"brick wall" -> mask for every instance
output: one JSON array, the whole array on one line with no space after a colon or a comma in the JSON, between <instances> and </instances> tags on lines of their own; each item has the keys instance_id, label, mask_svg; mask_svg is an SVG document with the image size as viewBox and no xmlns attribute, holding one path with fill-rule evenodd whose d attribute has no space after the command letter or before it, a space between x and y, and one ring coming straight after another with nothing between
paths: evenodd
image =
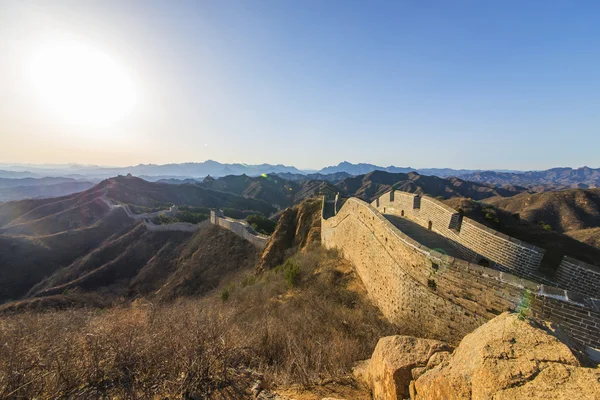
<instances>
[{"instance_id":1,"label":"brick wall","mask_svg":"<svg viewBox=\"0 0 600 400\"><path fill-rule=\"evenodd\" d=\"M390 321L405 328L412 328L416 334L457 342L465 335L494 316L504 311L517 309L526 287L536 291L536 284L486 268L440 254L421 245L401 232L371 206L355 198L348 200L337 215L322 221L322 242L324 246L339 248L345 257L351 261L368 290L370 296Z\"/></svg>"},{"instance_id":2,"label":"brick wall","mask_svg":"<svg viewBox=\"0 0 600 400\"><path fill-rule=\"evenodd\" d=\"M466 217L462 218L458 212L445 204L426 196L421 196L420 208L414 208L415 200L417 194L395 191L392 202L388 193L382 195L374 205L378 203L377 209L382 212L408 218L424 227L429 228L431 223L431 229L450 240L467 260L477 262L483 258L498 269L529 278L534 278L544 255L545 250L502 234Z\"/></svg>"},{"instance_id":3,"label":"brick wall","mask_svg":"<svg viewBox=\"0 0 600 400\"><path fill-rule=\"evenodd\" d=\"M600 270L599 268L574 259L570 257L564 257L558 269L554 278L558 285L568 290L572 290L594 298L600 298Z\"/></svg>"},{"instance_id":4,"label":"brick wall","mask_svg":"<svg viewBox=\"0 0 600 400\"><path fill-rule=\"evenodd\" d=\"M591 347L596 349L600 349L600 309L596 305L585 304L590 300L580 301L569 301L567 292L563 295L545 295L543 288L541 293L536 294L532 303L532 310L534 315L553 322L560 326L560 328L570 334L574 340L587 347Z\"/></svg>"},{"instance_id":5,"label":"brick wall","mask_svg":"<svg viewBox=\"0 0 600 400\"><path fill-rule=\"evenodd\" d=\"M594 300L556 288L550 288L499 270L484 267L438 253L417 242L400 231L385 218L375 207L352 197L346 202L335 216L322 219L322 244L328 248L339 248L346 259L352 262L372 299L390 321L417 335L446 340L455 343L477 327L501 312L530 307L534 315L557 323L579 343L586 346L600 347L600 306ZM396 191L393 203L387 195L380 197L379 208L388 208L392 202L396 208L398 204L414 205L413 197L400 195ZM449 224L453 219L432 213L434 223ZM423 210L428 208L426 200L422 204Z\"/></svg>"}]
</instances>

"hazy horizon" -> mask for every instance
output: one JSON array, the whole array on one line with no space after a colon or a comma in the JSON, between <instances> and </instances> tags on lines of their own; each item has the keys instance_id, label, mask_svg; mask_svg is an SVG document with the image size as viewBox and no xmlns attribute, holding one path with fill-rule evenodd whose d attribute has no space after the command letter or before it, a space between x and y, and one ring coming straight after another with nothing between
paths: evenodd
<instances>
[{"instance_id":1,"label":"hazy horizon","mask_svg":"<svg viewBox=\"0 0 600 400\"><path fill-rule=\"evenodd\" d=\"M600 58L594 50L600 36L600 4L589 2L552 4L545 2L459 3L342 2L208 1L171 3L155 1L7 1L0 3L0 139L0 163L69 163L120 166L193 162L211 159L224 163L273 164L293 165L300 169L318 169L344 161L421 168L542 170L558 166L600 166L600 127Z\"/></svg>"},{"instance_id":2,"label":"hazy horizon","mask_svg":"<svg viewBox=\"0 0 600 400\"><path fill-rule=\"evenodd\" d=\"M424 169L449 169L453 170L510 171L522 172L533 171L544 171L540 169L523 170L507 168L489 169L465 168L457 168L450 166L440 167L418 166L398 164L382 165L365 161L354 162L346 160L340 161L333 164L311 167L306 167L290 164L279 164L264 162L253 164L241 162L224 162L212 159L207 159L199 161L171 162L162 164L150 163L127 164L119 165L92 164L70 163L14 163L0 162L0 170L7 167L20 167L25 168L30 167L42 169L44 168L51 169L65 169L72 167L92 168L96 167L101 168L123 168L141 166L160 166L178 164L196 164L211 161L223 164L256 165L266 164L273 165L282 165L285 167L294 167L302 172L311 171L318 172L324 168L337 166L342 163L347 162L351 164L369 164L381 167L387 167L410 168L417 170ZM568 166L562 165L556 165L546 169L559 168L570 168L575 170L581 168L585 168L600 169L600 167L585 165Z\"/></svg>"}]
</instances>

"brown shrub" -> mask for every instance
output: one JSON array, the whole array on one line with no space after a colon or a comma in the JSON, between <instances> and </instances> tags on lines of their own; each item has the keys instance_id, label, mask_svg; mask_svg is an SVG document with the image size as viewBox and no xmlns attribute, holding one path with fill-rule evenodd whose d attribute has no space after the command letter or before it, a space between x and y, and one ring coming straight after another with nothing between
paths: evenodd
<instances>
[{"instance_id":1,"label":"brown shrub","mask_svg":"<svg viewBox=\"0 0 600 400\"><path fill-rule=\"evenodd\" d=\"M144 300L135 301L131 306L92 310L86 309L12 315L0 319L0 398L87 398L96 397L147 398L157 396L180 396L187 398L213 395L222 398L247 398L250 383L240 383L248 374L248 369L262 373L271 384L299 383L309 385L345 376L355 361L369 357L379 337L394 333L394 329L382 319L378 311L350 286L358 284L349 266L334 253L315 246L295 255L290 260L300 269L300 279L296 287L290 288L285 282L282 269L276 268L253 279L248 279L248 273L240 274L239 281L229 282L230 298L223 302L219 297L219 288L211 296L201 299L181 299L173 303L156 305Z\"/></svg>"}]
</instances>

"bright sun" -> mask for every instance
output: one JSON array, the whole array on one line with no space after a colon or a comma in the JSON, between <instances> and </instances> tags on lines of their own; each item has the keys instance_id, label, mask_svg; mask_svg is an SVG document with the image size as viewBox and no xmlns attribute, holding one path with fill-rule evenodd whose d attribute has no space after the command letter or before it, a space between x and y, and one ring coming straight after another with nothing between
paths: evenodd
<instances>
[{"instance_id":1,"label":"bright sun","mask_svg":"<svg viewBox=\"0 0 600 400\"><path fill-rule=\"evenodd\" d=\"M44 102L51 110L70 122L85 124L108 124L122 119L131 113L136 103L136 95L134 85L126 70L120 66L108 55L96 49L77 42L59 42L44 47L34 54L29 65L29 75L36 91Z\"/></svg>"}]
</instances>

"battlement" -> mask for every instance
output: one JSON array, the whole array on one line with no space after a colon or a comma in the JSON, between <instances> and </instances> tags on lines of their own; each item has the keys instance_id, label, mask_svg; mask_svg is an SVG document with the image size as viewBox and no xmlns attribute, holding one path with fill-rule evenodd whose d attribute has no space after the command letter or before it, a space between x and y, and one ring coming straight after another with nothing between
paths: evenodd
<instances>
[{"instance_id":1,"label":"battlement","mask_svg":"<svg viewBox=\"0 0 600 400\"><path fill-rule=\"evenodd\" d=\"M351 197L332 215L322 215L322 244L328 248L338 248L346 258L352 262L373 300L390 321L434 338L457 341L483 323L504 311L519 311L528 312L560 324L573 338L584 346L600 348L600 304L588 295L555 287L539 280L535 272L544 254L544 250L494 231L467 218L462 218L456 211L442 203L428 197L397 191L381 196L370 204ZM426 239L424 232L453 247L452 257L440 248L433 249L416 239ZM392 223L393 219L398 217L413 221L405 225ZM411 228L404 232L396 226ZM489 265L482 264L481 259L487 260Z\"/></svg>"},{"instance_id":2,"label":"battlement","mask_svg":"<svg viewBox=\"0 0 600 400\"><path fill-rule=\"evenodd\" d=\"M547 250L496 231L472 219L463 216L457 211L437 200L430 197L399 191L392 191L381 196L371 203L382 213L407 218L443 236L463 254L463 259L540 282L554 285L592 297L600 297L600 269L567 256L563 258L553 277L545 277L538 271Z\"/></svg>"}]
</instances>

